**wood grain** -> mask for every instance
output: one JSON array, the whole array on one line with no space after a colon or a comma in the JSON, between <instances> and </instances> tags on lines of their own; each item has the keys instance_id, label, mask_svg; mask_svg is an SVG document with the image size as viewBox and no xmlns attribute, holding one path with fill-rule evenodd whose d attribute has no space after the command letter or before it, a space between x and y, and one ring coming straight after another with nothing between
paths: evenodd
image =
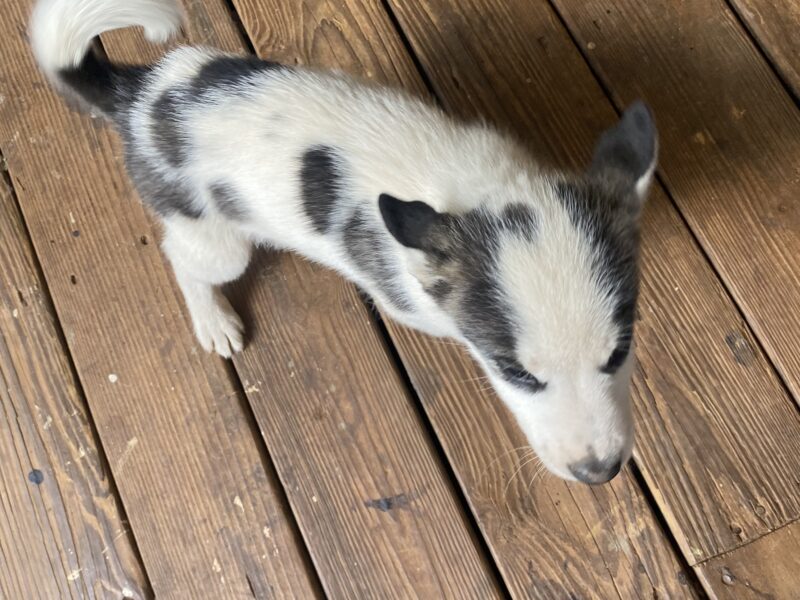
<instances>
[{"instance_id":1,"label":"wood grain","mask_svg":"<svg viewBox=\"0 0 800 600\"><path fill-rule=\"evenodd\" d=\"M499 566L512 594L519 597L651 597L655 593L667 597L692 597L693 592L675 556L635 482L629 476L620 480L613 489L593 494L552 481L546 486L536 485L530 495L526 489L534 471L528 466L507 486L508 479L517 466L518 455L504 453L524 443L510 416L498 410L498 402L467 380L478 376L469 361L453 347L392 327L393 337L400 345L416 343L424 346L416 356L404 351L413 379ZM282 3L238 1L237 8L258 52L283 62L342 67L350 72L424 93L422 85L396 34L389 27L387 16L368 2L302 2L294 9ZM339 297L314 292L319 283L307 291L310 307L290 306L278 313L288 302L257 303L257 310L265 315L254 320L258 328L267 322L276 360L292 338L297 345L314 342L310 332L321 328L308 314L316 306L342 302ZM282 458L271 439L292 430L298 439L286 452L304 448L306 439L320 430L289 419L284 402L278 411L279 396L256 381L259 391L253 393L254 408L265 411L266 434L278 465L292 458ZM348 442L352 425L379 418L365 410L334 405L318 391L306 410L317 412L326 429L339 420L343 434L328 433L331 453ZM293 362L288 378L311 378L311 389L319 386L313 364L332 365L345 372L360 372L360 362L334 362L334 356L348 356L358 351L343 340L334 340L330 356L317 356L309 350L285 358ZM307 472L286 481L291 499L293 485L300 486L293 501L313 505L315 472ZM398 470L387 486L367 477L364 498L385 488L400 498L408 488L393 481L405 473ZM370 423L354 442L369 447L361 439L377 426ZM321 362L303 366L297 360L310 356ZM337 386L348 385L348 375L334 380ZM328 509L327 503L317 502L317 515ZM288 377L279 367L271 377ZM460 447L470 447L469 453L461 454ZM329 511L322 522L335 518ZM421 383L426 376L435 384Z\"/></svg>"},{"instance_id":2,"label":"wood grain","mask_svg":"<svg viewBox=\"0 0 800 600\"><path fill-rule=\"evenodd\" d=\"M732 6L770 60L794 93L796 98L800 97L800 28L800 4L795 0L729 0Z\"/></svg>"},{"instance_id":3,"label":"wood grain","mask_svg":"<svg viewBox=\"0 0 800 600\"><path fill-rule=\"evenodd\" d=\"M106 460L90 425L87 410L58 329L57 321L12 191L3 173L0 180L0 297L0 508L0 597L40 599L62 598L149 597L152 593L109 475Z\"/></svg>"},{"instance_id":4,"label":"wood grain","mask_svg":"<svg viewBox=\"0 0 800 600\"><path fill-rule=\"evenodd\" d=\"M800 573L800 522L794 522L747 545L702 563L697 569L701 577L708 582L707 587L715 589L717 598L721 600L792 600L798 597L798 573Z\"/></svg>"},{"instance_id":5,"label":"wood grain","mask_svg":"<svg viewBox=\"0 0 800 600\"><path fill-rule=\"evenodd\" d=\"M643 220L643 285L638 326L638 366L634 387L638 433L635 457L686 558L692 564L750 541L798 517L800 501L795 475L800 471L800 421L795 407L753 337L662 190L655 187ZM449 110L462 115L483 114L505 128L518 132L547 163L576 168L587 163L595 137L615 120L614 112L554 13L544 4L535 10L521 0L502 4L476 0L465 2L391 3L438 95ZM421 338L413 343L401 344L402 354L414 377L442 439L463 440L469 436L454 400L440 402L442 394L454 398L474 396L443 384L444 377L434 371L447 351ZM456 470L467 489L477 484L474 465L484 450L445 444ZM498 438L493 429L486 429L485 447ZM459 378L454 362L448 369L449 379ZM464 430L448 431L458 423ZM445 422L449 430L438 429Z\"/></svg>"},{"instance_id":6,"label":"wood grain","mask_svg":"<svg viewBox=\"0 0 800 600\"><path fill-rule=\"evenodd\" d=\"M274 474L265 464L239 396L223 362L198 352L175 288L159 254L152 230L122 170L119 144L101 122L69 113L33 66L25 35L30 6L27 0L6 1L0 21L0 46L3 56L3 101L0 105L0 140L30 234L81 382L156 596L165 598L230 597L276 595L314 597L315 585Z\"/></svg>"},{"instance_id":7,"label":"wood grain","mask_svg":"<svg viewBox=\"0 0 800 600\"><path fill-rule=\"evenodd\" d=\"M268 255L252 272L241 304L251 307L253 343L236 361L258 421L327 593L334 598L444 597L485 598L500 596L494 577L448 481L448 477L396 369L376 335L374 323L356 290L336 275L290 255Z\"/></svg>"},{"instance_id":8,"label":"wood grain","mask_svg":"<svg viewBox=\"0 0 800 600\"><path fill-rule=\"evenodd\" d=\"M248 313L249 341L246 351L234 361L327 595L340 598L439 597L489 598L500 595L487 558L483 555L441 463L370 314L353 287L339 277L291 255L260 254L239 290L238 306ZM221 2L207 2L188 6L187 42L202 41L234 52L244 49ZM319 13L292 22L310 38L324 33L325 40L336 39L355 60L390 64L380 48L364 59L358 45L367 46L361 22L337 12L336 23L317 32ZM147 52L128 31L103 39L110 55L130 60ZM271 24L280 10L263 3L255 13Z\"/></svg>"},{"instance_id":9,"label":"wood grain","mask_svg":"<svg viewBox=\"0 0 800 600\"><path fill-rule=\"evenodd\" d=\"M555 0L556 6L579 43L587 50L585 55L619 107L637 97L644 97L655 111L661 135L660 174L674 200L796 400L800 403L800 353L796 351L800 330L800 204L796 200L800 191L800 112L723 0L681 3L666 0L644 3L634 1L590 3Z\"/></svg>"}]
</instances>

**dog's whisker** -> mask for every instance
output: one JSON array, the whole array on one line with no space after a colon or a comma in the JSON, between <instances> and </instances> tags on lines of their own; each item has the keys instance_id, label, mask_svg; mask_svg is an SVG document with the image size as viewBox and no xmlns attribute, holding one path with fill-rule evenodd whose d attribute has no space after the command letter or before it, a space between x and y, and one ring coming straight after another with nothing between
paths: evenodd
<instances>
[{"instance_id":1,"label":"dog's whisker","mask_svg":"<svg viewBox=\"0 0 800 600\"><path fill-rule=\"evenodd\" d=\"M536 480L541 477L543 479L547 472L546 464L545 466L544 463L540 463L529 484L526 493L530 495L531 488Z\"/></svg>"},{"instance_id":2,"label":"dog's whisker","mask_svg":"<svg viewBox=\"0 0 800 600\"><path fill-rule=\"evenodd\" d=\"M486 465L482 471L478 479L479 484L485 475L489 472L490 468L503 458L511 454L522 450L526 450L525 454L522 456L527 457L533 450L529 445L525 445L519 447L513 448L499 454Z\"/></svg>"},{"instance_id":3,"label":"dog's whisker","mask_svg":"<svg viewBox=\"0 0 800 600\"><path fill-rule=\"evenodd\" d=\"M508 481L504 489L503 496L505 500L507 509L508 507L508 498L507 493L509 488L511 484L515 478L522 470L525 466L537 460L539 460L537 456L534 455L526 460L522 461L519 466L514 472Z\"/></svg>"}]
</instances>

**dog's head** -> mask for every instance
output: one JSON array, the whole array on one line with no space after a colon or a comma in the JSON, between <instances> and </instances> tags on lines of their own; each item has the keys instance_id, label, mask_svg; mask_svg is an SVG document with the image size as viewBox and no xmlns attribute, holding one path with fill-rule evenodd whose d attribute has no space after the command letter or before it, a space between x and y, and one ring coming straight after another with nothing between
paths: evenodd
<instances>
[{"instance_id":1,"label":"dog's head","mask_svg":"<svg viewBox=\"0 0 800 600\"><path fill-rule=\"evenodd\" d=\"M428 294L449 314L463 339L487 373L500 397L514 414L532 446L550 471L564 478L602 484L615 476L632 454L633 430L629 391L633 360L633 332L638 283L639 215L655 166L657 141L653 118L644 104L636 103L626 111L618 124L600 136L589 171L582 175L545 178L538 174L494 191L479 207L462 214L440 213L421 201L405 202L384 194L378 202L388 231L403 246L407 266Z\"/></svg>"}]
</instances>

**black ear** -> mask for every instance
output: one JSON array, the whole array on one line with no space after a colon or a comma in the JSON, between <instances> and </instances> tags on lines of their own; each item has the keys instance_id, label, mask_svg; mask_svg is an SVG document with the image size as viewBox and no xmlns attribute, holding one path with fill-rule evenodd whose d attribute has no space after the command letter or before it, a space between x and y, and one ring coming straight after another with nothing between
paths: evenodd
<instances>
[{"instance_id":1,"label":"black ear","mask_svg":"<svg viewBox=\"0 0 800 600\"><path fill-rule=\"evenodd\" d=\"M617 124L603 133L597 142L589 171L597 174L613 171L629 179L641 197L646 190L655 164L657 151L657 135L655 123L651 111L643 101L636 101L627 108Z\"/></svg>"},{"instance_id":2,"label":"black ear","mask_svg":"<svg viewBox=\"0 0 800 600\"><path fill-rule=\"evenodd\" d=\"M393 237L401 244L410 248L426 251L433 251L439 246L437 233L443 232L446 224L446 215L438 212L427 204L420 201L402 201L388 194L380 194L379 199L379 208L386 227Z\"/></svg>"}]
</instances>

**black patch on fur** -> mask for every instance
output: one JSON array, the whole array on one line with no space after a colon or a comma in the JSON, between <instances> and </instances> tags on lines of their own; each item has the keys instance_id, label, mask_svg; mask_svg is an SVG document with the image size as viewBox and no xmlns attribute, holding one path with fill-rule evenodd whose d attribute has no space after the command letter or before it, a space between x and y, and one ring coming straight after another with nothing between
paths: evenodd
<instances>
[{"instance_id":1,"label":"black patch on fur","mask_svg":"<svg viewBox=\"0 0 800 600\"><path fill-rule=\"evenodd\" d=\"M96 55L91 49L77 67L63 69L58 72L58 78L85 103L100 110L110 118L115 120L119 114L127 109L140 93L147 75L151 71L151 67L114 64Z\"/></svg>"},{"instance_id":2,"label":"black patch on fur","mask_svg":"<svg viewBox=\"0 0 800 600\"><path fill-rule=\"evenodd\" d=\"M446 300L452 292L453 288L452 284L444 279L437 279L432 285L425 289L426 292L438 302L440 303Z\"/></svg>"},{"instance_id":3,"label":"black patch on fur","mask_svg":"<svg viewBox=\"0 0 800 600\"><path fill-rule=\"evenodd\" d=\"M278 64L252 57L239 57L224 56L211 59L203 65L188 84L184 83L164 91L151 108L152 135L157 148L169 165L176 168L184 164L188 157L190 140L188 133L184 130L185 108L196 102L209 102L211 93L217 91L229 94L245 90L249 81L255 82L255 76L260 73L281 68Z\"/></svg>"},{"instance_id":4,"label":"black patch on fur","mask_svg":"<svg viewBox=\"0 0 800 600\"><path fill-rule=\"evenodd\" d=\"M257 75L265 72L281 70L287 68L278 63L262 60L254 56L223 56L212 59L202 66L192 81L190 86L193 96L204 96L215 90L231 91L235 89L244 90L248 83L252 82Z\"/></svg>"},{"instance_id":5,"label":"black patch on fur","mask_svg":"<svg viewBox=\"0 0 800 600\"><path fill-rule=\"evenodd\" d=\"M209 191L211 196L218 211L229 219L236 221L240 221L246 219L248 212L247 207L236 189L232 184L225 182L214 182L209 187Z\"/></svg>"},{"instance_id":6,"label":"black patch on fur","mask_svg":"<svg viewBox=\"0 0 800 600\"><path fill-rule=\"evenodd\" d=\"M363 272L387 297L398 309L405 311L414 310L399 283L400 267L391 260L394 255L385 232L375 224L370 223L360 208L356 210L345 225L342 233L345 247L355 266Z\"/></svg>"},{"instance_id":7,"label":"black patch on fur","mask_svg":"<svg viewBox=\"0 0 800 600\"><path fill-rule=\"evenodd\" d=\"M613 170L625 176L634 182L644 175L655 159L656 147L656 127L651 111L643 102L637 101L627 108L617 124L603 133L596 144L591 165L590 172L597 173Z\"/></svg>"},{"instance_id":8,"label":"black patch on fur","mask_svg":"<svg viewBox=\"0 0 800 600\"><path fill-rule=\"evenodd\" d=\"M498 279L497 266L499 239L503 230L503 220L485 210L475 209L465 214L454 218L450 224L452 246L449 253L459 264L458 272L463 279L459 286L461 293L457 313L460 329L468 339L488 357L505 356L514 356L516 351L514 315L512 309L503 296Z\"/></svg>"},{"instance_id":9,"label":"black patch on fur","mask_svg":"<svg viewBox=\"0 0 800 600\"><path fill-rule=\"evenodd\" d=\"M179 88L173 88L163 92L153 105L150 112L151 122L151 134L154 142L160 153L170 166L177 168L184 164L188 155L188 135L183 131L181 109L185 102L185 93Z\"/></svg>"},{"instance_id":10,"label":"black patch on fur","mask_svg":"<svg viewBox=\"0 0 800 600\"><path fill-rule=\"evenodd\" d=\"M635 311L639 286L638 254L639 242L638 210L632 208L632 203L626 198L634 191L592 180L560 181L556 186L557 193L568 212L576 228L583 232L588 242L593 246L594 270L599 282L615 297L614 319L620 331L617 343L619 347L629 346L633 335Z\"/></svg>"},{"instance_id":11,"label":"black patch on fur","mask_svg":"<svg viewBox=\"0 0 800 600\"><path fill-rule=\"evenodd\" d=\"M301 192L304 210L317 232L322 233L329 232L332 214L339 202L342 183L342 177L337 154L335 150L328 146L315 146L308 150L301 158L300 178Z\"/></svg>"},{"instance_id":12,"label":"black patch on fur","mask_svg":"<svg viewBox=\"0 0 800 600\"><path fill-rule=\"evenodd\" d=\"M513 203L505 206L501 214L500 220L502 228L530 241L535 240L538 223L536 212L529 206L522 203Z\"/></svg>"},{"instance_id":13,"label":"black patch on fur","mask_svg":"<svg viewBox=\"0 0 800 600\"><path fill-rule=\"evenodd\" d=\"M127 157L127 166L128 172L143 202L149 206L159 215L163 217L179 214L189 218L200 218L203 214L203 210L197 206L197 199L192 189L176 181L170 181L159 175L157 170L149 164L148 160L131 152Z\"/></svg>"}]
</instances>

